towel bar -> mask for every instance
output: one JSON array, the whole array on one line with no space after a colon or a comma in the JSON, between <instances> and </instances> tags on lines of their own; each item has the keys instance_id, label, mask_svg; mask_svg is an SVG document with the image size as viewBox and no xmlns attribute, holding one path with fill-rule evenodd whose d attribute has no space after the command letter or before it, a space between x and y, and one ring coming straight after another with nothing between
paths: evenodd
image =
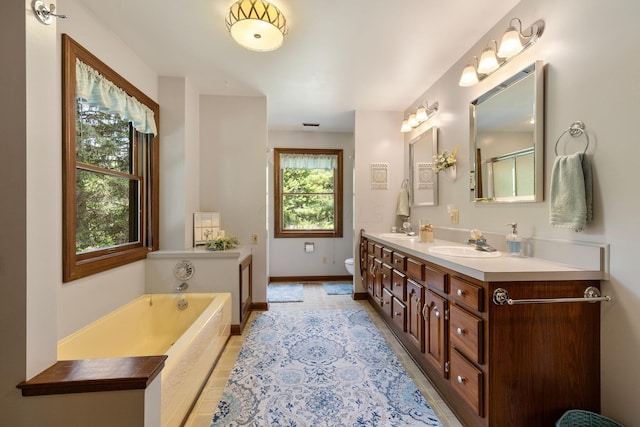
<instances>
[{"instance_id":1,"label":"towel bar","mask_svg":"<svg viewBox=\"0 0 640 427\"><path fill-rule=\"evenodd\" d=\"M508 291L502 288L496 289L493 294L493 300L494 304L499 305L535 304L550 303L588 302L592 303L599 302L609 302L613 299L609 296L601 296L599 289L592 286L590 286L585 289L583 297L553 298L520 299L518 300L510 299L509 296Z\"/></svg>"},{"instance_id":2,"label":"towel bar","mask_svg":"<svg viewBox=\"0 0 640 427\"><path fill-rule=\"evenodd\" d=\"M589 138L588 134L585 130L584 122L580 121L574 121L569 128L562 132L556 141L555 146L555 155L558 156L558 144L561 138L568 132L571 137L578 137L584 134L586 138L586 145L583 154L586 154L587 150L589 146Z\"/></svg>"}]
</instances>

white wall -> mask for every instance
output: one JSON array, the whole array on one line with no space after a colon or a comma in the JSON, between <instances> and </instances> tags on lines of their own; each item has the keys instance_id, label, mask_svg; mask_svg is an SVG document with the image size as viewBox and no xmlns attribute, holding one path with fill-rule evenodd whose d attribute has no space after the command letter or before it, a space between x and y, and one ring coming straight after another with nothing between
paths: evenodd
<instances>
[{"instance_id":1,"label":"white wall","mask_svg":"<svg viewBox=\"0 0 640 427\"><path fill-rule=\"evenodd\" d=\"M389 232L392 226L397 226L398 222L396 211L398 196L402 181L405 177L405 158L402 134L399 131L402 118L402 112L355 111L355 154L356 158L355 169L355 240L359 238L361 228L368 232ZM388 163L388 189L371 189L371 163ZM356 287L356 292L366 292L360 282L358 257L356 256L355 263L356 275L355 279Z\"/></svg>"},{"instance_id":2,"label":"white wall","mask_svg":"<svg viewBox=\"0 0 640 427\"><path fill-rule=\"evenodd\" d=\"M640 157L640 145L634 128L640 96L640 85L637 71L640 66L640 53L636 39L637 18L640 14L640 2L628 0L607 3L573 0L550 2L542 0L523 0L424 94L417 93L416 101L407 111L414 110L419 102L425 99L439 102L440 112L429 123L440 127L439 149L451 149L458 144L458 181L440 180L440 205L434 208L422 207L414 209L413 217L429 216L437 226L472 228L507 234L505 223L517 222L522 236L611 243L611 280L603 283L603 292L613 297L615 302L602 304L601 354L602 392L602 412L626 425L640 425L640 406L636 403L640 378L640 309L640 283L638 276L636 244L640 239L640 228L637 223L640 201L636 187L635 163ZM536 60L546 62L545 202L507 205L474 204L469 201L468 103L493 86ZM594 175L594 220L582 233L550 228L548 217L548 184L554 157L555 140L574 120L584 120L591 139L589 149ZM462 88L457 85L461 70L473 55L478 55L490 39L499 39L512 17L519 17L526 27L539 18L546 22L545 31L538 43L490 77L474 87ZM455 204L459 209L460 225L449 225L446 204ZM405 135L405 146L414 135Z\"/></svg>"},{"instance_id":3,"label":"white wall","mask_svg":"<svg viewBox=\"0 0 640 427\"><path fill-rule=\"evenodd\" d=\"M160 249L185 249L193 246L193 213L199 210L199 97L195 89L185 77L160 77L159 82L159 98L161 107L160 152Z\"/></svg>"},{"instance_id":4,"label":"white wall","mask_svg":"<svg viewBox=\"0 0 640 427\"><path fill-rule=\"evenodd\" d=\"M253 302L266 302L267 237L266 222L266 165L265 161L267 142L266 97L235 97L200 95L200 205L202 211L215 211L220 213L221 228L229 235L237 237L242 245L251 245L253 232L258 235L258 245L252 245L253 263Z\"/></svg>"},{"instance_id":5,"label":"white wall","mask_svg":"<svg viewBox=\"0 0 640 427\"><path fill-rule=\"evenodd\" d=\"M354 138L352 133L305 131L269 131L268 177L269 187L269 236L269 277L309 276L340 276L348 275L344 263L345 259L353 257L353 182ZM304 148L343 149L343 238L273 238L274 213L273 186L274 181L273 160L273 148ZM315 249L313 253L304 253L304 242L314 242ZM327 263L322 263L325 258Z\"/></svg>"}]
</instances>

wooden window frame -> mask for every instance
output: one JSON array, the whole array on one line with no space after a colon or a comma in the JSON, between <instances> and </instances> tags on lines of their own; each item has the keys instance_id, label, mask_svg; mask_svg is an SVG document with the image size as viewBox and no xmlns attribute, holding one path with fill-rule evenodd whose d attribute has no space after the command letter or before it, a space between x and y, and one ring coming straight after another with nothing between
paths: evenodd
<instances>
[{"instance_id":1,"label":"wooden window frame","mask_svg":"<svg viewBox=\"0 0 640 427\"><path fill-rule=\"evenodd\" d=\"M343 150L339 149L307 149L285 148L274 148L274 238L324 238L343 237L343 158ZM334 215L335 221L333 230L311 230L307 231L299 230L287 230L282 228L283 198L282 186L280 168L280 154L324 154L337 156L337 165L335 181L334 200Z\"/></svg>"},{"instance_id":2,"label":"wooden window frame","mask_svg":"<svg viewBox=\"0 0 640 427\"><path fill-rule=\"evenodd\" d=\"M159 105L90 52L67 35L62 34L62 89L63 105L62 109L63 173L63 281L67 282L111 269L146 258L148 252L158 250L159 246L159 134L153 137L149 153L151 157L149 176L142 180L142 185L139 193L140 211L140 241L80 254L76 253L76 95L76 58L93 68L106 78L153 111L157 129L159 129ZM144 206L151 209L150 220Z\"/></svg>"}]
</instances>

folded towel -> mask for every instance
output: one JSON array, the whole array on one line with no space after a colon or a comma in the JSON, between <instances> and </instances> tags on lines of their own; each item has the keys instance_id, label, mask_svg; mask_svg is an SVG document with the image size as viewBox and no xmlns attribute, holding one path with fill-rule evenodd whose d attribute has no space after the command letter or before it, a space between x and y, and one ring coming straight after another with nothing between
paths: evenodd
<instances>
[{"instance_id":1,"label":"folded towel","mask_svg":"<svg viewBox=\"0 0 640 427\"><path fill-rule=\"evenodd\" d=\"M569 155L556 157L552 170L550 188L550 222L552 227L572 229L577 232L583 231L585 223L592 221L592 205L593 201L592 190L592 178L591 167L588 157L582 152Z\"/></svg>"},{"instance_id":2,"label":"folded towel","mask_svg":"<svg viewBox=\"0 0 640 427\"><path fill-rule=\"evenodd\" d=\"M396 214L398 216L410 217L409 198L409 193L407 188L401 189L399 194L398 199Z\"/></svg>"}]
</instances>

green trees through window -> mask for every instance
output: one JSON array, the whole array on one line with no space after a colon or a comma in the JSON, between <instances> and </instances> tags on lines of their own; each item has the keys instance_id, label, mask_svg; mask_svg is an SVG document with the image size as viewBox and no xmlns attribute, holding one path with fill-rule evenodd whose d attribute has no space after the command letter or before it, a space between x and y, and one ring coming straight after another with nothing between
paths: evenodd
<instances>
[{"instance_id":1,"label":"green trees through window","mask_svg":"<svg viewBox=\"0 0 640 427\"><path fill-rule=\"evenodd\" d=\"M137 217L140 186L140 177L133 174L137 168L133 165L134 153L133 130L130 122L121 119L118 114L101 112L98 108L78 102L76 114L76 159L77 163L76 180L76 252L79 253L139 241L139 221Z\"/></svg>"},{"instance_id":2,"label":"green trees through window","mask_svg":"<svg viewBox=\"0 0 640 427\"><path fill-rule=\"evenodd\" d=\"M275 237L342 237L342 150L275 149L275 169L274 182L275 208L276 215L275 224Z\"/></svg>"}]
</instances>

